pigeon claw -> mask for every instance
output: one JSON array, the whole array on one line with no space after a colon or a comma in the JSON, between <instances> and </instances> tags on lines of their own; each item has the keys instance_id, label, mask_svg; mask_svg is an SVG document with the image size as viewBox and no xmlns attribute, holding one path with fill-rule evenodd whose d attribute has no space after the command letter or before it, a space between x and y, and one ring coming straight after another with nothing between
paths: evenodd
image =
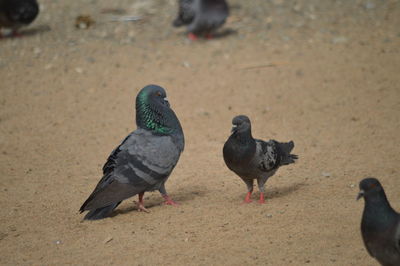
<instances>
[{"instance_id":1,"label":"pigeon claw","mask_svg":"<svg viewBox=\"0 0 400 266\"><path fill-rule=\"evenodd\" d=\"M16 30L13 30L11 36L15 38L20 38L24 36Z\"/></svg>"},{"instance_id":2,"label":"pigeon claw","mask_svg":"<svg viewBox=\"0 0 400 266\"><path fill-rule=\"evenodd\" d=\"M165 200L164 204L166 205L170 205L175 206L177 207L179 204L171 199L168 195L163 195L163 197Z\"/></svg>"},{"instance_id":3,"label":"pigeon claw","mask_svg":"<svg viewBox=\"0 0 400 266\"><path fill-rule=\"evenodd\" d=\"M166 205L179 206L179 203L176 202L170 199L171 200L167 200L163 203Z\"/></svg>"},{"instance_id":4,"label":"pigeon claw","mask_svg":"<svg viewBox=\"0 0 400 266\"><path fill-rule=\"evenodd\" d=\"M195 34L191 33L190 34L189 32L188 37L191 41L196 41L198 38Z\"/></svg>"},{"instance_id":5,"label":"pigeon claw","mask_svg":"<svg viewBox=\"0 0 400 266\"><path fill-rule=\"evenodd\" d=\"M143 212L150 213L150 211L144 207L144 205L140 203L139 202L137 207L139 212Z\"/></svg>"},{"instance_id":6,"label":"pigeon claw","mask_svg":"<svg viewBox=\"0 0 400 266\"><path fill-rule=\"evenodd\" d=\"M251 198L251 194L253 193L249 192L246 194L246 196L243 202L245 204L251 203L253 201L249 198Z\"/></svg>"}]
</instances>

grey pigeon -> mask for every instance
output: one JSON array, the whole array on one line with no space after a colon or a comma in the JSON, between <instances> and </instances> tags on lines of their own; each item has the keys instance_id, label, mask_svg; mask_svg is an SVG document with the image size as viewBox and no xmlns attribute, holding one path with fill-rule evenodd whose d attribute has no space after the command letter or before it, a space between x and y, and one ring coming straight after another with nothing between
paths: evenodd
<instances>
[{"instance_id":1,"label":"grey pigeon","mask_svg":"<svg viewBox=\"0 0 400 266\"><path fill-rule=\"evenodd\" d=\"M361 224L362 237L368 253L378 261L381 265L388 266L400 266L400 214L395 211L391 206L387 198L383 188L379 181L375 178L364 178L359 185L360 190L357 199L364 197L365 203Z\"/></svg>"},{"instance_id":2,"label":"grey pigeon","mask_svg":"<svg viewBox=\"0 0 400 266\"><path fill-rule=\"evenodd\" d=\"M36 0L0 0L0 28L8 28L12 30L14 35L15 35L20 27L28 25L34 21L37 16L39 12L39 6Z\"/></svg>"},{"instance_id":3,"label":"grey pigeon","mask_svg":"<svg viewBox=\"0 0 400 266\"><path fill-rule=\"evenodd\" d=\"M249 118L244 115L240 115L233 118L232 123L233 124L232 133L224 145L223 150L223 154L224 160L228 168L237 174L246 183L248 191L244 201L246 203L250 203L253 190L253 182L256 178L260 192L260 196L259 203L265 203L264 195L265 191L264 186L269 177L275 174L275 173L280 166L294 163L298 156L290 153L294 146L293 140L287 143L281 143L274 140L264 141L253 138L251 132L251 124Z\"/></svg>"},{"instance_id":4,"label":"grey pigeon","mask_svg":"<svg viewBox=\"0 0 400 266\"><path fill-rule=\"evenodd\" d=\"M92 193L80 208L80 212L89 210L84 219L92 220L101 219L109 216L116 207L124 200L137 194L139 195L138 210L147 211L143 204L144 192L158 190L164 198L166 204L177 205L168 195L165 188L165 183L177 163L184 148L184 135L179 121L166 98L166 93L164 89L156 85L148 85L139 92L136 98L136 119L137 129L128 135L116 149L111 154L103 167L103 176Z\"/></svg>"},{"instance_id":5,"label":"grey pigeon","mask_svg":"<svg viewBox=\"0 0 400 266\"><path fill-rule=\"evenodd\" d=\"M179 0L179 9L177 17L172 24L176 27L186 25L189 34L189 38L193 40L197 39L197 36L211 38L213 33L220 27L224 24L229 14L229 9L227 4L225 0Z\"/></svg>"}]
</instances>

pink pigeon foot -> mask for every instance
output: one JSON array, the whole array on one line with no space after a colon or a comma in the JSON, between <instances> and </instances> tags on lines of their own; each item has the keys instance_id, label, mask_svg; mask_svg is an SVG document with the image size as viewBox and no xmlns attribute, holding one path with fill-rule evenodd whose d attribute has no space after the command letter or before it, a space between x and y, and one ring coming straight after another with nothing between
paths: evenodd
<instances>
[{"instance_id":1,"label":"pink pigeon foot","mask_svg":"<svg viewBox=\"0 0 400 266\"><path fill-rule=\"evenodd\" d=\"M150 211L144 207L144 206L143 200L144 192L140 193L139 194L139 201L137 205L138 211L141 211L149 213Z\"/></svg>"},{"instance_id":2,"label":"pink pigeon foot","mask_svg":"<svg viewBox=\"0 0 400 266\"><path fill-rule=\"evenodd\" d=\"M260 196L259 203L262 204L266 203L265 202L264 193L262 192L261 191Z\"/></svg>"},{"instance_id":3,"label":"pink pigeon foot","mask_svg":"<svg viewBox=\"0 0 400 266\"><path fill-rule=\"evenodd\" d=\"M252 192L248 192L246 195L245 199L244 199L243 203L248 204L246 203L251 203L252 202L251 198L250 200Z\"/></svg>"},{"instance_id":4,"label":"pink pigeon foot","mask_svg":"<svg viewBox=\"0 0 400 266\"><path fill-rule=\"evenodd\" d=\"M188 37L191 41L196 41L198 38L195 34L191 33L190 34L189 32Z\"/></svg>"},{"instance_id":5,"label":"pink pigeon foot","mask_svg":"<svg viewBox=\"0 0 400 266\"><path fill-rule=\"evenodd\" d=\"M24 36L16 30L13 30L11 36L16 38L20 38Z\"/></svg>"},{"instance_id":6,"label":"pink pigeon foot","mask_svg":"<svg viewBox=\"0 0 400 266\"><path fill-rule=\"evenodd\" d=\"M173 201L168 195L162 195L165 200L164 204L167 205L177 206L179 205L178 203Z\"/></svg>"}]
</instances>

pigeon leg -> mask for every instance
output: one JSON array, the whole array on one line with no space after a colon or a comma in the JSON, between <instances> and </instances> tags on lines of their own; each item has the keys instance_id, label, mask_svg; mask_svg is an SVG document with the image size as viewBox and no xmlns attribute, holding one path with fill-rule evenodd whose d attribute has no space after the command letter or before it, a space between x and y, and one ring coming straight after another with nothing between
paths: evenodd
<instances>
[{"instance_id":1,"label":"pigeon leg","mask_svg":"<svg viewBox=\"0 0 400 266\"><path fill-rule=\"evenodd\" d=\"M196 41L198 38L195 34L191 33L190 34L189 32L188 37L191 41Z\"/></svg>"},{"instance_id":2,"label":"pigeon leg","mask_svg":"<svg viewBox=\"0 0 400 266\"><path fill-rule=\"evenodd\" d=\"M243 203L251 203L252 202L251 198L252 192L249 191L246 195L245 199L244 199Z\"/></svg>"},{"instance_id":3,"label":"pigeon leg","mask_svg":"<svg viewBox=\"0 0 400 266\"><path fill-rule=\"evenodd\" d=\"M247 193L243 203L250 203L252 202L251 197L253 190L253 179L244 179L243 181L246 183L248 191L248 193Z\"/></svg>"},{"instance_id":4,"label":"pigeon leg","mask_svg":"<svg viewBox=\"0 0 400 266\"><path fill-rule=\"evenodd\" d=\"M210 40L214 38L213 37L211 33L207 33L209 34L206 34L206 39Z\"/></svg>"},{"instance_id":5,"label":"pigeon leg","mask_svg":"<svg viewBox=\"0 0 400 266\"><path fill-rule=\"evenodd\" d=\"M269 177L269 176L265 177L262 177L257 179L257 182L260 193L259 203L262 204L266 203L265 202L265 190L264 186L266 182Z\"/></svg>"},{"instance_id":6,"label":"pigeon leg","mask_svg":"<svg viewBox=\"0 0 400 266\"><path fill-rule=\"evenodd\" d=\"M138 204L137 208L138 206L138 211L141 211L149 213L151 211L147 210L144 206L143 201L144 192L140 192L142 193L139 193L139 200Z\"/></svg>"}]
</instances>

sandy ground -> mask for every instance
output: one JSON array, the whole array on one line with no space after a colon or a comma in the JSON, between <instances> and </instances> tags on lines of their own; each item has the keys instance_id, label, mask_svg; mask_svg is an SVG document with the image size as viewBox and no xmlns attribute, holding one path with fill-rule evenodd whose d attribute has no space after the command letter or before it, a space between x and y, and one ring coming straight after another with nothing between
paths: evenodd
<instances>
[{"instance_id":1,"label":"sandy ground","mask_svg":"<svg viewBox=\"0 0 400 266\"><path fill-rule=\"evenodd\" d=\"M175 1L153 0L144 1L124 0L113 1L99 0L63 1L41 0L42 12L21 38L0 40L0 203L0 264L5 265L298 265L376 265L363 246L359 229L363 203L355 201L359 179L371 175L380 179L394 208L400 211L400 200L398 174L400 130L400 1L348 1L230 0L232 16L222 30L231 34L209 41L188 42L182 30L170 27L176 11ZM134 202L136 197L125 201L118 207L114 217L94 222L83 222L78 210L101 177L101 167L112 150L135 126L134 100L139 89L152 82L167 88L168 97L182 124L186 138L186 148L167 185L170 195L182 205L178 207L164 206L158 192L145 194L145 203L152 213L137 213ZM252 119L254 137L284 141L294 140L299 162L282 168L267 183L267 204L241 204L246 192L245 184L223 164L222 147L230 132L232 116L245 113ZM103 8L123 8L129 14L145 16L140 22L109 22L109 15L100 13ZM81 14L90 14L97 23L85 31L74 28L74 18Z\"/></svg>"}]
</instances>

